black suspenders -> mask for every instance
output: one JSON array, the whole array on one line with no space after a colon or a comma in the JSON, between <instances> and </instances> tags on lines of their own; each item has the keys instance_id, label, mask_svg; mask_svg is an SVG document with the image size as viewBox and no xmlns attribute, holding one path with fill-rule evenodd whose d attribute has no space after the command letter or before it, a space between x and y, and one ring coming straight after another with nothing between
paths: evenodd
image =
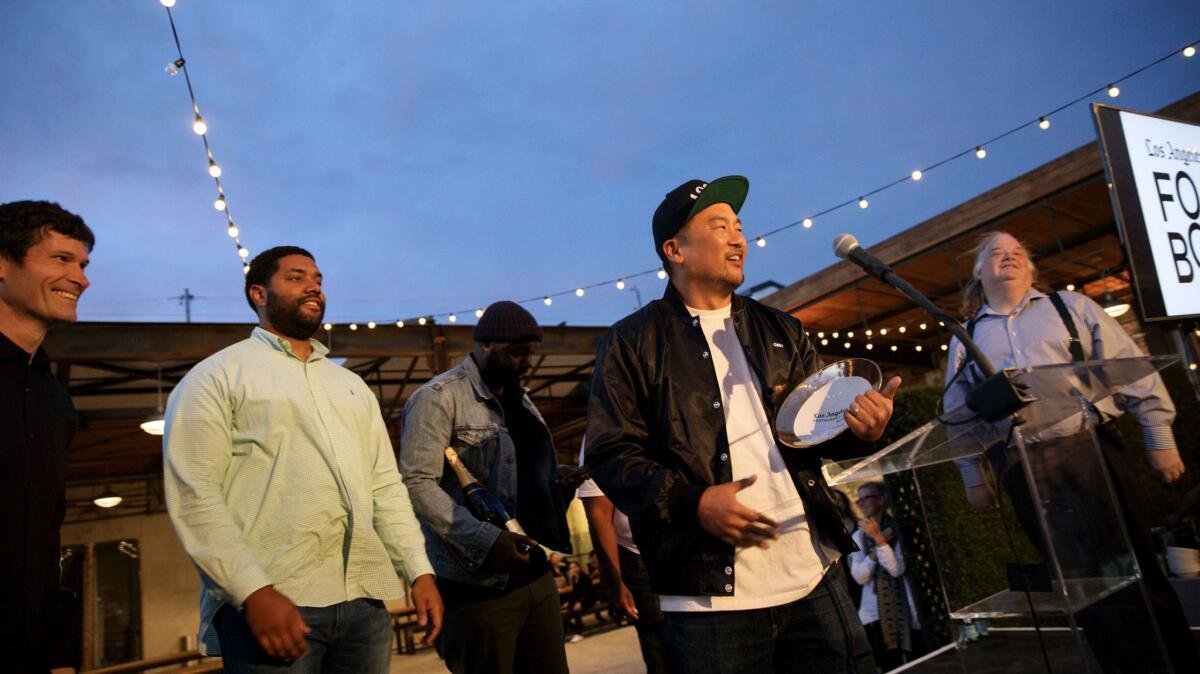
<instances>
[{"instance_id":1,"label":"black suspenders","mask_svg":"<svg viewBox=\"0 0 1200 674\"><path fill-rule=\"evenodd\" d=\"M1059 292L1053 292L1048 295L1070 337L1068 348L1072 358L1072 362L1080 362L1086 360L1077 328ZM973 338L978 316L969 320L966 327L969 336ZM969 355L963 363L963 367L971 365Z\"/></svg>"}]
</instances>

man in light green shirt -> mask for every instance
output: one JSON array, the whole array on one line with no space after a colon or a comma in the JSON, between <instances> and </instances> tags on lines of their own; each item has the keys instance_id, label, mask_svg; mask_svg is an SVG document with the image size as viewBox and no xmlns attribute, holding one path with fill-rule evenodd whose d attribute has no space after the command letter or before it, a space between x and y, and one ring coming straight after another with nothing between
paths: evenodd
<instances>
[{"instance_id":1,"label":"man in light green shirt","mask_svg":"<svg viewBox=\"0 0 1200 674\"><path fill-rule=\"evenodd\" d=\"M253 259L246 277L245 296L260 320L250 337L203 360L177 385L168 403L164 441L165 493L171 521L201 576L201 644L208 654L221 653L226 671L388 672L392 622L381 600L403 596L401 573L411 585L420 625L431 624L425 640L432 642L441 626L442 607L419 528L374 395L360 377L326 359L328 348L311 338L322 322L325 303L320 272L310 252L289 246L269 249Z\"/></svg>"}]
</instances>

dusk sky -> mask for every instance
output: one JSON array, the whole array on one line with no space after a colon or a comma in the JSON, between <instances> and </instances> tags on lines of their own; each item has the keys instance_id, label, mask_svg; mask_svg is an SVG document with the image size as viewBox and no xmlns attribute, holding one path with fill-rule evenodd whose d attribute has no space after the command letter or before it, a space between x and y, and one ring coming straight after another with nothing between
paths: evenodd
<instances>
[{"instance_id":1,"label":"dusk sky","mask_svg":"<svg viewBox=\"0 0 1200 674\"><path fill-rule=\"evenodd\" d=\"M172 11L234 219L251 254L287 242L311 249L327 279L328 321L406 320L422 314L469 310L496 300L537 297L656 268L649 221L664 193L685 180L743 173L752 185L742 216L747 237L799 220L989 139L1200 38L1200 1L1102 0L1059 2L515 2L255 2L180 0ZM166 13L157 0L2 0L0 18L0 201L48 198L83 216L97 234L89 290L81 300L81 321L182 321L184 309L168 298L190 288L196 321L253 321L242 295L242 268L219 212L182 74L171 78L163 68L177 57ZM749 248L746 288L768 279L790 284L835 262L830 244L836 233L850 232L870 246L1096 138L1086 102L1052 116L1049 131L1030 127L988 147L985 161L969 155L870 199L869 209L846 208ZM1151 112L1200 89L1200 57L1175 57L1122 84L1114 105ZM607 325L636 308L635 294L608 286L527 305L543 324ZM645 302L661 294L664 283L651 274L634 280Z\"/></svg>"}]
</instances>

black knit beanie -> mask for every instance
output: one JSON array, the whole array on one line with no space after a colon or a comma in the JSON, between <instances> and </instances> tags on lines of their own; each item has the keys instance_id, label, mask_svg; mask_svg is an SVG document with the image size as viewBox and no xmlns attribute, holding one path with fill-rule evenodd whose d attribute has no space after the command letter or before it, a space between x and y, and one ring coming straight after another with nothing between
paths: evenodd
<instances>
[{"instance_id":1,"label":"black knit beanie","mask_svg":"<svg viewBox=\"0 0 1200 674\"><path fill-rule=\"evenodd\" d=\"M481 343L542 341L544 334L542 328L528 311L517 303L510 301L500 301L489 305L473 329L473 340Z\"/></svg>"}]
</instances>

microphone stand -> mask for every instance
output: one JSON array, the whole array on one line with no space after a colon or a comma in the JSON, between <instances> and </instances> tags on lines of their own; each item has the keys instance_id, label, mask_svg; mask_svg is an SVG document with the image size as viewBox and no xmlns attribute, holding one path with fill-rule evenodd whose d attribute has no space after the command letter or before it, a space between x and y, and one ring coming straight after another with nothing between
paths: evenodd
<instances>
[{"instance_id":1,"label":"microphone stand","mask_svg":"<svg viewBox=\"0 0 1200 674\"><path fill-rule=\"evenodd\" d=\"M1007 372L998 372L961 323L949 315L886 265L882 263L870 266L859 263L862 268L902 293L947 327L967 350L967 356L963 368L972 360L976 361L984 376L984 381L968 393L966 405L986 420L994 422L1007 417L1013 417L1014 423L1018 423L1017 410L1032 401L1020 394ZM846 255L853 262L860 262Z\"/></svg>"}]
</instances>

